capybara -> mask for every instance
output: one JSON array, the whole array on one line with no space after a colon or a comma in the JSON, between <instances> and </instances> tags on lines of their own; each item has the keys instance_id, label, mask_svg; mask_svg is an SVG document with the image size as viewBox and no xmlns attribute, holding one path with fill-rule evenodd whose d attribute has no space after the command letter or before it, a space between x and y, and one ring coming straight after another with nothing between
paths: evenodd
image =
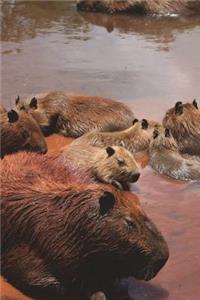
<instances>
[{"instance_id":1,"label":"capybara","mask_svg":"<svg viewBox=\"0 0 200 300\"><path fill-rule=\"evenodd\" d=\"M115 280L131 276L143 280L149 280L155 276L167 261L169 254L167 244L161 234L136 201L133 194L115 189L112 185L94 184L88 176L75 169L71 163L64 157L59 155L55 156L49 155L42 156L35 153L26 153L20 152L6 157L1 162L2 173L1 214L2 236L2 275L11 283L20 290L37 298L63 294L67 295L72 292L79 292L91 299L106 299L106 294Z\"/></svg>"},{"instance_id":2,"label":"capybara","mask_svg":"<svg viewBox=\"0 0 200 300\"><path fill-rule=\"evenodd\" d=\"M19 111L11 110L7 112L1 113L0 124L1 146L1 156L2 158L7 154L21 150L25 150L34 151L41 153L47 153L47 145L39 126L29 113L23 110Z\"/></svg>"},{"instance_id":3,"label":"capybara","mask_svg":"<svg viewBox=\"0 0 200 300\"><path fill-rule=\"evenodd\" d=\"M177 142L181 153L187 153L191 155L195 155L200 156L200 111L197 103L195 99L192 103L187 103L183 104L182 102L177 102L174 107L168 110L165 115L163 119L163 127L169 128L173 136Z\"/></svg>"},{"instance_id":4,"label":"capybara","mask_svg":"<svg viewBox=\"0 0 200 300\"><path fill-rule=\"evenodd\" d=\"M127 186L127 183L131 182L135 182L139 179L140 173L140 169L132 154L127 150L123 147L117 146L102 148L95 147L90 145L81 144L77 145L72 143L62 150L62 155L65 155L66 157L80 168L88 171L93 177L102 182L107 183L113 184L116 188L122 189Z\"/></svg>"},{"instance_id":5,"label":"capybara","mask_svg":"<svg viewBox=\"0 0 200 300\"><path fill-rule=\"evenodd\" d=\"M39 95L31 99L28 99L24 101L17 101L17 107L19 108L24 107L29 110L40 126L45 135L55 132L61 133L65 136L78 137L94 129L103 130L121 130L130 127L133 119L133 112L124 104L111 99L93 96L74 95L59 91L55 91L48 93Z\"/></svg>"},{"instance_id":6,"label":"capybara","mask_svg":"<svg viewBox=\"0 0 200 300\"><path fill-rule=\"evenodd\" d=\"M125 130L121 131L110 132L94 131L88 133L77 139L72 142L72 145L82 145L84 148L84 145L91 145L101 147L116 146L120 146L122 145L129 151L133 154L143 151L148 151L149 145L152 135L154 128L161 125L159 123L152 121L148 121L145 119L139 121L136 119L134 119L131 127Z\"/></svg>"},{"instance_id":7,"label":"capybara","mask_svg":"<svg viewBox=\"0 0 200 300\"><path fill-rule=\"evenodd\" d=\"M119 13L123 13L142 14L167 16L170 15L191 15L200 14L200 1L198 0L156 0L114 0L77 0L77 9L81 11L96 12L100 12L112 14Z\"/></svg>"},{"instance_id":8,"label":"capybara","mask_svg":"<svg viewBox=\"0 0 200 300\"><path fill-rule=\"evenodd\" d=\"M177 144L170 131L168 128L159 128L154 131L152 140L150 144L150 164L154 170L160 173L176 179L183 180L200 180L200 161L194 159L190 159L189 157L185 158L184 156L179 153L179 149Z\"/></svg>"}]
</instances>

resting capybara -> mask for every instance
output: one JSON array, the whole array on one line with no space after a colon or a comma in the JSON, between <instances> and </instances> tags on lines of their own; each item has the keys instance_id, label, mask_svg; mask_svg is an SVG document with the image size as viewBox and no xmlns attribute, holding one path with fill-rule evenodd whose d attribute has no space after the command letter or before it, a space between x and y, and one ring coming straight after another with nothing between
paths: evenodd
<instances>
[{"instance_id":1,"label":"resting capybara","mask_svg":"<svg viewBox=\"0 0 200 300\"><path fill-rule=\"evenodd\" d=\"M91 145L99 147L117 146L121 146L123 144L124 148L125 148L133 154L139 152L148 150L153 131L155 127L160 126L160 124L156 122L152 121L148 121L145 119L138 121L136 118L132 123L131 127L125 130L121 131L112 132L92 131L73 141L71 145L81 145L85 148L85 145Z\"/></svg>"},{"instance_id":2,"label":"resting capybara","mask_svg":"<svg viewBox=\"0 0 200 300\"><path fill-rule=\"evenodd\" d=\"M192 103L188 103L184 104L181 102L177 102L174 107L168 110L165 115L163 119L163 127L169 128L179 147L181 153L187 153L191 155L195 155L200 156L200 111L197 103L195 99Z\"/></svg>"},{"instance_id":3,"label":"resting capybara","mask_svg":"<svg viewBox=\"0 0 200 300\"><path fill-rule=\"evenodd\" d=\"M45 135L55 132L61 133L65 136L78 137L94 129L122 130L131 126L133 115L132 111L124 104L111 99L93 96L74 95L59 91L55 91L48 93L39 95L31 99L27 99L25 102L17 101L17 108L24 107L29 110L40 126Z\"/></svg>"},{"instance_id":4,"label":"resting capybara","mask_svg":"<svg viewBox=\"0 0 200 300\"><path fill-rule=\"evenodd\" d=\"M150 144L150 164L152 168L161 174L163 174L179 180L200 180L200 161L193 159L188 157L186 158L180 154L178 146L169 129L160 128L159 130L155 129L152 140Z\"/></svg>"},{"instance_id":5,"label":"resting capybara","mask_svg":"<svg viewBox=\"0 0 200 300\"><path fill-rule=\"evenodd\" d=\"M162 15L167 16L171 14L184 15L191 15L200 14L200 1L198 0L156 0L114 0L77 0L77 9L83 11L101 12L106 13L112 14L119 13L145 14L152 15Z\"/></svg>"},{"instance_id":6,"label":"resting capybara","mask_svg":"<svg viewBox=\"0 0 200 300\"><path fill-rule=\"evenodd\" d=\"M17 288L37 298L44 296L49 297L54 295L74 293L79 291L91 299L106 299L105 295L115 280L131 276L143 280L149 280L155 276L167 261L169 254L167 245L163 237L153 223L134 199L134 195L127 192L122 192L109 185L95 184L84 174L77 170L62 156L39 155L35 153L26 153L20 152L6 157L1 162L2 173L1 214L2 236L2 275Z\"/></svg>"},{"instance_id":7,"label":"resting capybara","mask_svg":"<svg viewBox=\"0 0 200 300\"><path fill-rule=\"evenodd\" d=\"M19 111L11 110L7 112L1 113L0 124L1 146L1 157L4 157L4 155L21 150L25 150L34 151L41 153L47 153L47 145L39 126L29 113L23 110Z\"/></svg>"},{"instance_id":8,"label":"resting capybara","mask_svg":"<svg viewBox=\"0 0 200 300\"><path fill-rule=\"evenodd\" d=\"M72 143L62 150L62 155L64 155L81 169L87 170L93 177L102 182L112 184L119 189L123 189L128 182L135 182L139 179L140 173L140 169L132 154L123 147L117 146L110 147L104 148L100 148L89 145L81 144L77 145Z\"/></svg>"}]
</instances>

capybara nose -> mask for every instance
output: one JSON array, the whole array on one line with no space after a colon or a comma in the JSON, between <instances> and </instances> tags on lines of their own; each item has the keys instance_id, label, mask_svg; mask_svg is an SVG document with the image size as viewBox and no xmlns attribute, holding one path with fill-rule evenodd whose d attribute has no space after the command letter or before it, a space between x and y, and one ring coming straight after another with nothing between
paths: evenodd
<instances>
[{"instance_id":1,"label":"capybara nose","mask_svg":"<svg viewBox=\"0 0 200 300\"><path fill-rule=\"evenodd\" d=\"M140 173L135 173L131 175L131 182L135 182L139 179L140 175Z\"/></svg>"},{"instance_id":2,"label":"capybara nose","mask_svg":"<svg viewBox=\"0 0 200 300\"><path fill-rule=\"evenodd\" d=\"M165 264L167 261L169 257L169 252L167 252L167 255L164 255L156 259L156 263L155 261L153 268L154 275L156 275L161 269Z\"/></svg>"}]
</instances>

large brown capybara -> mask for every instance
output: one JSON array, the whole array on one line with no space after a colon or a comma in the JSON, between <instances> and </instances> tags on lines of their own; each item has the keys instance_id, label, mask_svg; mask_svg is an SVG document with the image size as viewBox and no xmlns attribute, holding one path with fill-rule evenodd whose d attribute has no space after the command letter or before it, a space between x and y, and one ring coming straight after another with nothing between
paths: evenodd
<instances>
[{"instance_id":1,"label":"large brown capybara","mask_svg":"<svg viewBox=\"0 0 200 300\"><path fill-rule=\"evenodd\" d=\"M161 174L180 180L196 180L200 181L200 161L191 157L185 157L179 153L179 147L168 128L159 128L154 131L152 140L150 144L150 164L154 170Z\"/></svg>"},{"instance_id":2,"label":"large brown capybara","mask_svg":"<svg viewBox=\"0 0 200 300\"><path fill-rule=\"evenodd\" d=\"M67 296L71 293L79 292L91 299L106 300L106 295L115 280L132 276L141 280L149 280L155 276L167 261L169 254L167 245L163 237L153 223L134 199L134 195L127 192L120 191L111 186L93 183L89 177L77 170L62 156L39 155L35 153L26 153L20 152L6 157L1 161L2 175L1 213L2 229L2 275L16 287L25 293L37 298L63 294Z\"/></svg>"},{"instance_id":3,"label":"large brown capybara","mask_svg":"<svg viewBox=\"0 0 200 300\"><path fill-rule=\"evenodd\" d=\"M119 146L123 145L125 149L129 151L133 154L140 152L149 150L149 146L153 132L155 128L160 126L160 124L154 121L147 121L145 118L138 122L138 119L134 119L131 127L125 130L121 131L108 132L98 131L92 131L73 141L71 146L76 145L80 145L83 147L86 145L91 145L99 147L107 147L111 145L114 146Z\"/></svg>"},{"instance_id":4,"label":"large brown capybara","mask_svg":"<svg viewBox=\"0 0 200 300\"><path fill-rule=\"evenodd\" d=\"M179 147L180 153L187 153L191 155L195 155L200 156L200 111L197 103L195 99L192 103L187 103L183 104L182 102L177 102L174 107L168 110L165 115L163 119L163 127L169 128Z\"/></svg>"},{"instance_id":5,"label":"large brown capybara","mask_svg":"<svg viewBox=\"0 0 200 300\"><path fill-rule=\"evenodd\" d=\"M175 15L193 15L200 14L200 1L198 0L138 0L77 0L77 9L81 11L96 12L100 12L112 14L119 13L127 13L149 15L161 15L165 16L177 14Z\"/></svg>"},{"instance_id":6,"label":"large brown capybara","mask_svg":"<svg viewBox=\"0 0 200 300\"><path fill-rule=\"evenodd\" d=\"M111 99L93 96L74 95L59 91L54 91L44 94L40 94L31 99L27 99L23 102L17 100L17 106L19 109L24 107L29 110L40 126L44 134L48 135L49 134L55 132L61 133L65 136L78 137L94 129L103 130L121 130L131 126L133 118L133 112L124 104Z\"/></svg>"},{"instance_id":7,"label":"large brown capybara","mask_svg":"<svg viewBox=\"0 0 200 300\"><path fill-rule=\"evenodd\" d=\"M85 170L93 177L97 180L106 183L112 184L116 187L120 189L129 189L129 182L135 182L139 179L140 175L140 168L138 164L131 153L123 147L117 146L110 146L105 148L101 148L89 145L83 144L84 145L71 143L62 149L62 155L66 156L69 160L73 162L78 168Z\"/></svg>"},{"instance_id":8,"label":"large brown capybara","mask_svg":"<svg viewBox=\"0 0 200 300\"><path fill-rule=\"evenodd\" d=\"M0 125L1 147L1 157L4 157L4 155L22 150L26 150L38 152L43 154L47 152L47 145L44 137L39 126L29 113L23 110L19 111L11 110L7 112L2 112L0 118Z\"/></svg>"}]
</instances>

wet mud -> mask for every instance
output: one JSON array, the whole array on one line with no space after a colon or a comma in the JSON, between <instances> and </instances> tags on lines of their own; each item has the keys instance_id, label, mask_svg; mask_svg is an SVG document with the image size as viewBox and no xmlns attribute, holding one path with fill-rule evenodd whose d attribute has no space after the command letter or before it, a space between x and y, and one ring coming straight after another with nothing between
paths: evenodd
<instances>
[{"instance_id":1,"label":"wet mud","mask_svg":"<svg viewBox=\"0 0 200 300\"><path fill-rule=\"evenodd\" d=\"M101 14L83 13L76 12L74 3L69 1L48 2L44 1L22 1L18 2L9 0L2 3L2 75L1 100L8 109L13 105L15 96L19 94L22 98L35 93L56 89L121 99L131 107L139 118L144 117L160 121L166 110L177 101L196 98L200 101L200 87L199 83L200 73L199 53L200 49L200 17L188 18L134 18L130 16L109 16ZM149 282L140 282L131 278L122 282L123 286L127 288L132 300L194 300L198 299L200 292L199 280L200 276L200 244L199 240L200 232L199 214L200 210L200 183L195 182L185 183L173 180L155 173L147 164L147 158L140 157L143 168L140 180L130 188L147 213L153 220L164 235L168 243L170 251L170 258L167 264L155 278ZM30 299L14 289L11 285L1 280L1 299ZM50 152L56 152L73 140L56 135L51 135L47 140Z\"/></svg>"}]
</instances>

